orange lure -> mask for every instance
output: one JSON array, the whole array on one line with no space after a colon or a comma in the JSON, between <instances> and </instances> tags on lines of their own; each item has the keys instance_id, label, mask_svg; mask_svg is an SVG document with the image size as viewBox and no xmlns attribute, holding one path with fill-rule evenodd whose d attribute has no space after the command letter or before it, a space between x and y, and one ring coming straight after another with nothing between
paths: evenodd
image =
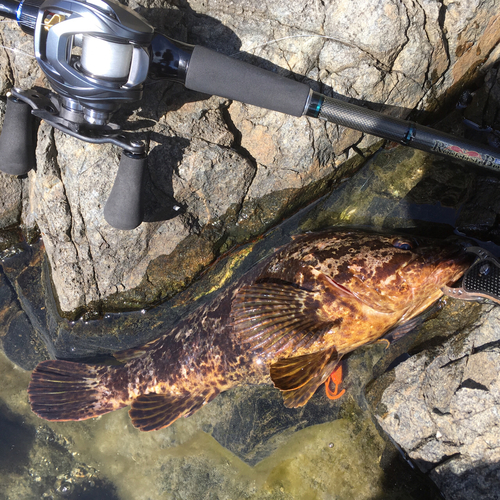
<instances>
[{"instance_id":1,"label":"orange lure","mask_svg":"<svg viewBox=\"0 0 500 500\"><path fill-rule=\"evenodd\" d=\"M339 399L345 393L345 389L343 389L338 393L339 387L342 381L342 364L340 363L333 371L325 383L325 388L326 394L329 399L334 400ZM331 389L332 385L334 386L334 390Z\"/></svg>"}]
</instances>

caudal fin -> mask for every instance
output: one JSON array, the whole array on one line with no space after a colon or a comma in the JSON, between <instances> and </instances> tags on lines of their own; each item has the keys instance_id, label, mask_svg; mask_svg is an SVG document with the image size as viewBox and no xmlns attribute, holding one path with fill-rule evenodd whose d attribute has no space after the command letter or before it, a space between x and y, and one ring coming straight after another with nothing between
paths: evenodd
<instances>
[{"instance_id":1,"label":"caudal fin","mask_svg":"<svg viewBox=\"0 0 500 500\"><path fill-rule=\"evenodd\" d=\"M28 389L29 398L32 411L41 418L51 421L71 421L82 420L95 417L126 406L126 402L117 398L116 390L110 390L110 381L119 377L112 377L114 371L119 370L119 367L95 366L60 360L48 360L40 363L33 372Z\"/></svg>"}]
</instances>

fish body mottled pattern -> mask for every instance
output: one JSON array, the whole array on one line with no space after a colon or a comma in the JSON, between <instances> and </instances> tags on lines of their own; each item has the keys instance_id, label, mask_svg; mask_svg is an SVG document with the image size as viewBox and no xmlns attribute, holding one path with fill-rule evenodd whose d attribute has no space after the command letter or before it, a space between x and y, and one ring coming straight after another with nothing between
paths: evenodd
<instances>
[{"instance_id":1,"label":"fish body mottled pattern","mask_svg":"<svg viewBox=\"0 0 500 500\"><path fill-rule=\"evenodd\" d=\"M461 245L443 241L433 241L359 231L328 231L299 237L256 266L239 280L218 295L212 302L200 307L164 336L142 347L117 353L115 357L126 364L118 367L94 367L62 361L43 361L34 372L29 392L33 411L43 418L51 420L78 420L95 416L131 404L130 415L135 426L144 431L166 427L180 416L188 416L222 392L236 385L273 382L283 393L285 405L291 407L302 406L334 370L342 356L362 345L376 341L389 331L413 319L442 296L441 288L456 281L471 263ZM76 364L78 376L71 374Z\"/></svg>"}]
</instances>

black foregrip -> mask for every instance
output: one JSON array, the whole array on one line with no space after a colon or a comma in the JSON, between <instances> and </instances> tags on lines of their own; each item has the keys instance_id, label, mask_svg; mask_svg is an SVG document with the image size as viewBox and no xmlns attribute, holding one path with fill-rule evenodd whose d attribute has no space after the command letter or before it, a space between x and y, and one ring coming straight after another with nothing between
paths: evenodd
<instances>
[{"instance_id":1,"label":"black foregrip","mask_svg":"<svg viewBox=\"0 0 500 500\"><path fill-rule=\"evenodd\" d=\"M374 111L337 99L323 96L323 100L317 117L334 123L366 133L385 138L393 141L402 142L407 134L409 122Z\"/></svg>"},{"instance_id":2,"label":"black foregrip","mask_svg":"<svg viewBox=\"0 0 500 500\"><path fill-rule=\"evenodd\" d=\"M33 133L34 122L35 118L30 114L32 109L29 105L10 96L8 97L4 122L0 138L0 170L6 173L14 175L21 175L26 173L35 166L35 147Z\"/></svg>"},{"instance_id":3,"label":"black foregrip","mask_svg":"<svg viewBox=\"0 0 500 500\"><path fill-rule=\"evenodd\" d=\"M186 77L185 85L189 89L238 101L295 116L302 116L310 89L307 85L213 51L200 46L196 46L191 57Z\"/></svg>"},{"instance_id":4,"label":"black foregrip","mask_svg":"<svg viewBox=\"0 0 500 500\"><path fill-rule=\"evenodd\" d=\"M122 155L119 167L113 187L104 209L104 218L111 226L117 229L130 230L135 228L140 225L143 219L143 211L142 188L143 176L147 161L147 155L133 155L124 151Z\"/></svg>"}]
</instances>

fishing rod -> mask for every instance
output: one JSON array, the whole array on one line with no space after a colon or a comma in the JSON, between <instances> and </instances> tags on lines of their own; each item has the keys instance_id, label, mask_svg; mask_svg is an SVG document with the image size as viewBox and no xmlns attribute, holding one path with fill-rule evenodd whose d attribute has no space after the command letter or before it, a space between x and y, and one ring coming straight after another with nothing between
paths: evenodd
<instances>
[{"instance_id":1,"label":"fishing rod","mask_svg":"<svg viewBox=\"0 0 500 500\"><path fill-rule=\"evenodd\" d=\"M116 179L104 209L104 217L109 224L118 229L133 229L142 222L142 179L147 160L145 145L110 120L123 103L138 102L143 96L144 82L148 78L179 82L188 89L237 101L298 117L305 115L327 121L422 150L454 157L494 171L500 172L500 151L405 120L385 115L314 91L307 85L208 49L179 42L159 33L133 10L112 0L1 0L0 16L15 20L24 32L33 36L35 57L53 89L13 89L8 99L3 130L0 136L0 170L15 175L26 174L35 164L33 134L35 117L72 136L89 143L111 143L123 149Z\"/></svg>"}]
</instances>

